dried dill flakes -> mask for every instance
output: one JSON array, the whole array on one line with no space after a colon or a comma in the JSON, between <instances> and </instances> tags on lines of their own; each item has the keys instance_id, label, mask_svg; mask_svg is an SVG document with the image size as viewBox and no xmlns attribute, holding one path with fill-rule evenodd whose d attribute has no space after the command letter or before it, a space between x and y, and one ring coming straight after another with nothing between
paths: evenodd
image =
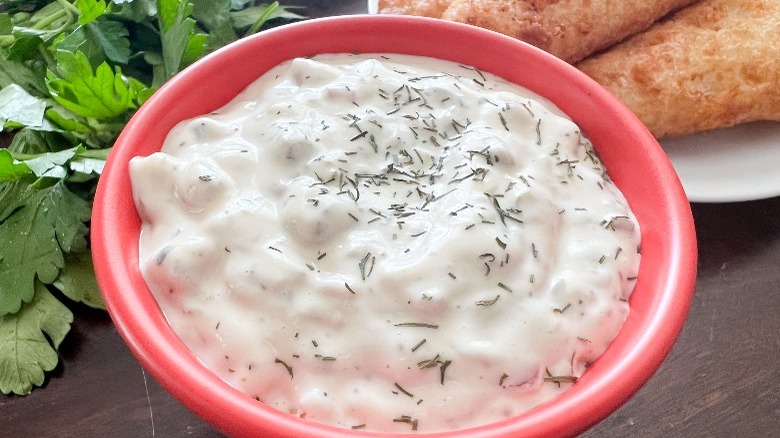
<instances>
[{"instance_id":1,"label":"dried dill flakes","mask_svg":"<svg viewBox=\"0 0 780 438\"><path fill-rule=\"evenodd\" d=\"M474 303L478 306L490 306L496 303L499 299L500 297L500 293L499 295L495 295L497 296L491 300L479 300Z\"/></svg>"},{"instance_id":2,"label":"dried dill flakes","mask_svg":"<svg viewBox=\"0 0 780 438\"><path fill-rule=\"evenodd\" d=\"M558 388L563 383L575 383L578 379L578 377L570 375L559 375L557 376L552 374L549 369L545 368L546 375L543 380L547 382L556 384Z\"/></svg>"},{"instance_id":3,"label":"dried dill flakes","mask_svg":"<svg viewBox=\"0 0 780 438\"><path fill-rule=\"evenodd\" d=\"M500 288L506 290L506 291L511 293L513 292L512 289L503 283L501 282L500 282L496 285Z\"/></svg>"},{"instance_id":4,"label":"dried dill flakes","mask_svg":"<svg viewBox=\"0 0 780 438\"><path fill-rule=\"evenodd\" d=\"M562 314L568 309L571 307L571 303L567 303L564 307L560 308L555 308L554 307L553 312L557 313Z\"/></svg>"},{"instance_id":5,"label":"dried dill flakes","mask_svg":"<svg viewBox=\"0 0 780 438\"><path fill-rule=\"evenodd\" d=\"M415 322L406 322L402 323L398 323L393 325L396 327L412 327L423 328L438 329L439 327L438 325L434 324L423 323Z\"/></svg>"},{"instance_id":6,"label":"dried dill flakes","mask_svg":"<svg viewBox=\"0 0 780 438\"><path fill-rule=\"evenodd\" d=\"M629 216L625 215L616 215L609 218L610 219L605 219L600 222L600 225L609 230L616 231L615 227L615 223L621 220L630 220Z\"/></svg>"},{"instance_id":7,"label":"dried dill flakes","mask_svg":"<svg viewBox=\"0 0 780 438\"><path fill-rule=\"evenodd\" d=\"M499 112L498 115L502 125L506 131L510 131L509 130L506 119L505 118L501 112Z\"/></svg>"},{"instance_id":8,"label":"dried dill flakes","mask_svg":"<svg viewBox=\"0 0 780 438\"><path fill-rule=\"evenodd\" d=\"M541 124L542 120L540 117L537 121L535 130L536 130L537 139L536 143L537 145L541 145L542 140L541 137Z\"/></svg>"},{"instance_id":9,"label":"dried dill flakes","mask_svg":"<svg viewBox=\"0 0 780 438\"><path fill-rule=\"evenodd\" d=\"M323 361L336 361L337 359L336 357L332 356L326 356L319 354L315 354L314 357Z\"/></svg>"},{"instance_id":10,"label":"dried dill flakes","mask_svg":"<svg viewBox=\"0 0 780 438\"><path fill-rule=\"evenodd\" d=\"M451 365L452 361L451 360L447 360L443 362L442 362L440 366L440 381L441 385L444 385L445 376L445 372L447 368Z\"/></svg>"},{"instance_id":11,"label":"dried dill flakes","mask_svg":"<svg viewBox=\"0 0 780 438\"><path fill-rule=\"evenodd\" d=\"M417 363L418 367L421 369L425 369L433 367L440 363L440 355L436 353L436 356L430 359L424 360Z\"/></svg>"},{"instance_id":12,"label":"dried dill flakes","mask_svg":"<svg viewBox=\"0 0 780 438\"><path fill-rule=\"evenodd\" d=\"M292 379L294 377L293 372L293 368L288 364L284 361L278 358L275 358L274 363L277 363L283 365Z\"/></svg>"},{"instance_id":13,"label":"dried dill flakes","mask_svg":"<svg viewBox=\"0 0 780 438\"><path fill-rule=\"evenodd\" d=\"M376 258L369 251L364 257L358 264L358 265L362 280L366 280L370 276L373 271Z\"/></svg>"},{"instance_id":14,"label":"dried dill flakes","mask_svg":"<svg viewBox=\"0 0 780 438\"><path fill-rule=\"evenodd\" d=\"M416 431L418 428L418 420L408 415L403 415L391 420L394 422L406 423L410 424L413 431Z\"/></svg>"},{"instance_id":15,"label":"dried dill flakes","mask_svg":"<svg viewBox=\"0 0 780 438\"><path fill-rule=\"evenodd\" d=\"M424 344L428 341L425 339L423 339L415 345L411 350L413 352L414 352L418 349Z\"/></svg>"},{"instance_id":16,"label":"dried dill flakes","mask_svg":"<svg viewBox=\"0 0 780 438\"><path fill-rule=\"evenodd\" d=\"M396 382L395 381L394 385L400 392L401 393L407 396L407 397L414 398L414 395L410 392L408 391L399 384Z\"/></svg>"}]
</instances>

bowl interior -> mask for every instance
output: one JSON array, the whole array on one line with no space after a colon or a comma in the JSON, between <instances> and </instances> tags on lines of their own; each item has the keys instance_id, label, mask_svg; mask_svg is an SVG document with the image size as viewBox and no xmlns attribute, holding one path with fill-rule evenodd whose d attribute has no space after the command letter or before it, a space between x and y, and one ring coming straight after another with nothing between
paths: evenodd
<instances>
[{"instance_id":1,"label":"bowl interior","mask_svg":"<svg viewBox=\"0 0 780 438\"><path fill-rule=\"evenodd\" d=\"M169 81L138 111L118 140L108 160L96 194L92 223L93 253L97 276L107 307L122 337L147 370L171 393L213 425L231 435L321 436L372 435L308 422L278 412L233 389L203 367L172 332L138 270L138 240L141 224L133 200L128 171L129 158L158 151L168 131L178 122L219 108L265 71L292 57L341 52L392 52L435 57L471 65L513 81L549 99L572 118L587 133L617 186L622 190L642 227L642 260L637 284L630 301L630 315L614 342L575 385L559 397L521 416L484 427L429 436L501 436L522 431L524 436L574 435L588 428L622 405L652 374L666 356L682 326L691 299L696 271L696 244L690 208L676 174L657 143L636 118L616 98L574 68L533 47L502 35L465 25L416 17L384 16L346 16L307 21L272 29L217 51Z\"/></svg>"}]
</instances>

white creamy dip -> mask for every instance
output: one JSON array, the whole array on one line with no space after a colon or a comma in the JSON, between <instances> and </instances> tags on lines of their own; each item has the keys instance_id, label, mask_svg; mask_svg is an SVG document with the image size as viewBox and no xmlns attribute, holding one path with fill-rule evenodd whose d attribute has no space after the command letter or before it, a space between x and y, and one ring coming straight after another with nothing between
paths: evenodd
<instances>
[{"instance_id":1,"label":"white creamy dip","mask_svg":"<svg viewBox=\"0 0 780 438\"><path fill-rule=\"evenodd\" d=\"M639 227L622 194L613 186L587 138L549 102L518 86L474 68L422 57L339 54L289 61L269 71L219 111L180 123L171 131L160 153L132 160L130 167L136 205L143 220L140 247L140 269L174 330L203 363L228 382L269 405L306 419L349 427L398 432L456 429L497 421L522 412L561 393L605 350L625 319L639 266Z\"/></svg>"}]
</instances>

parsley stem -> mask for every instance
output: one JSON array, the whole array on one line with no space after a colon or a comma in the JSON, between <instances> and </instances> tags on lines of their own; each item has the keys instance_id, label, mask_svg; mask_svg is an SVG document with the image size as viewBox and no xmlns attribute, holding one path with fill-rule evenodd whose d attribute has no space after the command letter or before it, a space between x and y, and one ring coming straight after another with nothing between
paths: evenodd
<instances>
[{"instance_id":1,"label":"parsley stem","mask_svg":"<svg viewBox=\"0 0 780 438\"><path fill-rule=\"evenodd\" d=\"M248 30L245 34L244 37L251 35L257 32L265 23L270 17L273 12L277 9L279 5L279 1L275 1L268 6L263 13Z\"/></svg>"},{"instance_id":2,"label":"parsley stem","mask_svg":"<svg viewBox=\"0 0 780 438\"><path fill-rule=\"evenodd\" d=\"M42 45L38 45L38 52L46 62L49 67L55 74L60 75L60 71L57 67L57 63L56 60L49 50Z\"/></svg>"},{"instance_id":3,"label":"parsley stem","mask_svg":"<svg viewBox=\"0 0 780 438\"><path fill-rule=\"evenodd\" d=\"M69 13L65 10L61 10L63 11L58 11L46 17L32 26L33 29L38 30L42 30L53 23L67 15ZM67 4L72 7L68 2L62 0L58 0L58 2Z\"/></svg>"},{"instance_id":4,"label":"parsley stem","mask_svg":"<svg viewBox=\"0 0 780 438\"><path fill-rule=\"evenodd\" d=\"M66 0L56 0L63 8L66 12L70 12L70 14L75 15L77 16L81 14L80 10L68 1Z\"/></svg>"}]
</instances>

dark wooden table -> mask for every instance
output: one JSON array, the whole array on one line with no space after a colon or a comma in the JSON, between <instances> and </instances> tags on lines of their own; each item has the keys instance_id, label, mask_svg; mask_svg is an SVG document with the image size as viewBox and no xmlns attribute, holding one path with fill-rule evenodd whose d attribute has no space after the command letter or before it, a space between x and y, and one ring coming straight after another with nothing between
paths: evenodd
<instances>
[{"instance_id":1,"label":"dark wooden table","mask_svg":"<svg viewBox=\"0 0 780 438\"><path fill-rule=\"evenodd\" d=\"M780 437L780 198L740 203L692 205L698 235L700 261L695 295L686 324L671 354L650 381L623 407L586 433L582 437ZM107 314L74 305L75 319L72 331L62 346L60 366L51 374L44 387L25 397L0 396L0 437L178 437L211 438L221 435L184 408L145 373L120 338ZM288 4L308 4L310 16L365 12L365 0L321 1L288 0Z\"/></svg>"}]
</instances>

